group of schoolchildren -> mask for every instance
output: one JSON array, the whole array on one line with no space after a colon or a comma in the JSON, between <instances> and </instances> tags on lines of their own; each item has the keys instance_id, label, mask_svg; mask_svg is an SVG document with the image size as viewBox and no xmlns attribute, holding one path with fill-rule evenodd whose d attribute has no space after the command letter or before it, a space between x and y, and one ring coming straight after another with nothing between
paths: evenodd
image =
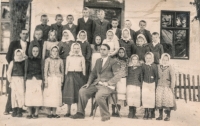
<instances>
[{"instance_id":1,"label":"group of schoolchildren","mask_svg":"<svg viewBox=\"0 0 200 126\"><path fill-rule=\"evenodd\" d=\"M105 13L102 9L96 13L99 19L94 21L89 18L89 8L83 8L83 18L78 19L78 23L77 26L73 24L73 15L68 15L67 17L68 25L62 25L63 18L61 14L56 15L56 23L49 26L47 25L48 19L47 15L42 15L41 20L42 24L37 26L34 33L34 39L30 44L28 51L28 58L23 54L25 54L22 49L15 50L14 59L9 65L7 73L12 91L11 97L12 99L13 117L22 117L22 107L25 105L28 109L28 119L33 118L38 118L39 108L42 106L46 107L48 118L60 118L60 116L56 114L56 108L66 104L68 109L64 117L70 117L71 105L78 102L78 91L87 81L89 74L94 67L96 60L101 57L100 52L100 48L101 44L107 44L110 48L110 52L109 56L117 60L121 67L120 72L122 78L119 83L116 84L116 91L118 92L117 99L118 108L120 109L122 105L129 105L129 111L128 118L132 118L137 119L136 112L136 108L142 106L145 108L144 115L144 119L150 119L155 118L155 109L159 109L159 117L155 120L163 120L163 109L165 109L166 116L165 121L170 121L170 113L172 109L175 109L175 102L173 94L174 82L174 71L170 63L170 56L166 53L163 52L163 48L159 41L159 34L155 31L152 35L146 28L146 23L143 19L139 23L140 29L136 32L131 29L131 20L125 20L125 28L121 29L117 28L119 22L117 19L113 19L110 23L104 19ZM112 105L112 116L119 116L114 105ZM125 88L125 93L122 89ZM109 27L111 23L112 28Z\"/></svg>"}]
</instances>

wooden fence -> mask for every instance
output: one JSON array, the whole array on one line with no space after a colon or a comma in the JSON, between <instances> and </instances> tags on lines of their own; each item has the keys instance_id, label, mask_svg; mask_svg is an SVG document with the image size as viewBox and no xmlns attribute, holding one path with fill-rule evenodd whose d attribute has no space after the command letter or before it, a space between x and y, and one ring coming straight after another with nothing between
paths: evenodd
<instances>
[{"instance_id":1,"label":"wooden fence","mask_svg":"<svg viewBox=\"0 0 200 126\"><path fill-rule=\"evenodd\" d=\"M175 86L174 92L175 94L175 98L178 99L184 99L187 103L188 99L190 101L196 101L200 102L200 80L199 75L195 75L185 74L176 73ZM6 72L8 68L8 66L7 64L3 64L1 77L0 78L1 82L1 86L0 95L7 94L8 82L6 78ZM5 90L3 90L3 86L5 86Z\"/></svg>"}]
</instances>

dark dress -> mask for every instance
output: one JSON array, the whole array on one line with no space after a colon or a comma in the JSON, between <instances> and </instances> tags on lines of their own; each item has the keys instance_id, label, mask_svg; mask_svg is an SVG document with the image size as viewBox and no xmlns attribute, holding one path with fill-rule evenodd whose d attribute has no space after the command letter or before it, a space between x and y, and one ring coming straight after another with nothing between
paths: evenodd
<instances>
[{"instance_id":1,"label":"dark dress","mask_svg":"<svg viewBox=\"0 0 200 126\"><path fill-rule=\"evenodd\" d=\"M146 45L142 46L135 46L135 55L136 53L139 57L139 60L145 61L145 54L150 51L149 46L148 45L144 46Z\"/></svg>"},{"instance_id":2,"label":"dark dress","mask_svg":"<svg viewBox=\"0 0 200 126\"><path fill-rule=\"evenodd\" d=\"M61 41L62 37L63 27L63 25L57 25L56 23L51 25L51 30L53 30L57 31L57 38L56 36L57 40L57 41Z\"/></svg>"},{"instance_id":3,"label":"dark dress","mask_svg":"<svg viewBox=\"0 0 200 126\"><path fill-rule=\"evenodd\" d=\"M159 59L160 59L162 54L164 53L163 46L160 44L159 43L155 45L155 48L151 42L149 45L150 50L154 55L154 62L155 64L159 64Z\"/></svg>"},{"instance_id":4,"label":"dark dress","mask_svg":"<svg viewBox=\"0 0 200 126\"><path fill-rule=\"evenodd\" d=\"M126 50L127 56L130 58L133 53L134 55L135 50L134 52L135 48L135 44L131 41L130 40L126 42L125 40L121 39L120 38L119 43L120 47L124 47Z\"/></svg>"}]
</instances>

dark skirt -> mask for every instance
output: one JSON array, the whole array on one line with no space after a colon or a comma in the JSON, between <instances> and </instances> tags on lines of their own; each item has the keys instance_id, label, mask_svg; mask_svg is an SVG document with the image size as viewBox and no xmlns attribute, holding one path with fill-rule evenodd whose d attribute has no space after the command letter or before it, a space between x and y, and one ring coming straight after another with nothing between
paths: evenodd
<instances>
[{"instance_id":1,"label":"dark skirt","mask_svg":"<svg viewBox=\"0 0 200 126\"><path fill-rule=\"evenodd\" d=\"M67 104L71 104L79 102L78 101L78 99L79 89L85 84L83 80L84 76L82 72L68 72L66 76L65 75L65 80L63 90L63 94L62 92L63 96L62 99L63 103Z\"/></svg>"}]
</instances>

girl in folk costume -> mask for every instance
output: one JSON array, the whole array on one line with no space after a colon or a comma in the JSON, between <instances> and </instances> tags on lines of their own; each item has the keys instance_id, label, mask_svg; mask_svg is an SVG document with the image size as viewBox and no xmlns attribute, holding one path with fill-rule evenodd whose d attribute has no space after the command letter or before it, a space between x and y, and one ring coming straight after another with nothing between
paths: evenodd
<instances>
[{"instance_id":1,"label":"girl in folk costume","mask_svg":"<svg viewBox=\"0 0 200 126\"><path fill-rule=\"evenodd\" d=\"M123 47L122 47L120 48L119 49L116 60L117 60L117 61L120 66L120 70L118 72L122 78L120 80L117 84L116 87L117 94L116 96L118 109L120 110L122 104L123 106L126 99L126 79L127 73L128 59L125 48ZM114 116L119 117L119 113L116 113L115 110L115 106L116 105L112 104L112 116Z\"/></svg>"},{"instance_id":2,"label":"girl in folk costume","mask_svg":"<svg viewBox=\"0 0 200 126\"><path fill-rule=\"evenodd\" d=\"M73 43L71 47L71 50L69 55L66 60L66 67L65 74L66 74L64 87L63 88L63 96L62 101L66 104L68 105L68 109L66 114L65 117L68 117L72 114L70 114L71 108L71 104L79 102L78 101L78 97L79 89L85 84L83 80L83 79L85 75L86 68L85 67L85 60L83 56L81 51L81 47L80 44L76 43Z\"/></svg>"},{"instance_id":3,"label":"girl in folk costume","mask_svg":"<svg viewBox=\"0 0 200 126\"><path fill-rule=\"evenodd\" d=\"M92 57L91 70L92 71L95 65L97 59L100 58L101 58L100 52L100 48L102 43L101 37L97 35L95 38L95 44L93 44L95 45L91 44L92 53Z\"/></svg>"},{"instance_id":4,"label":"girl in folk costume","mask_svg":"<svg viewBox=\"0 0 200 126\"><path fill-rule=\"evenodd\" d=\"M60 116L56 114L56 108L62 106L62 94L61 90L62 84L64 80L64 67L63 60L59 58L59 53L58 55L59 50L58 46L52 46L50 50L50 57L45 60L44 73L44 80L45 86L43 94L44 102L44 106L47 107L48 113L48 118L60 118ZM53 111L52 115L51 113L51 107Z\"/></svg>"},{"instance_id":5,"label":"girl in folk costume","mask_svg":"<svg viewBox=\"0 0 200 126\"><path fill-rule=\"evenodd\" d=\"M57 46L59 42L58 42L56 38L57 34L58 33L54 30L50 30L48 34L48 40L44 42L42 55L42 59L43 61L50 56L50 51L52 46Z\"/></svg>"},{"instance_id":6,"label":"girl in folk costume","mask_svg":"<svg viewBox=\"0 0 200 126\"><path fill-rule=\"evenodd\" d=\"M14 53L14 60L10 62L7 73L7 78L10 84L11 90L12 88L11 96L11 100L13 111L12 116L15 117L22 117L22 108L24 105L24 90L25 86L24 86L25 68L25 57L24 53L22 49L16 49Z\"/></svg>"},{"instance_id":7,"label":"girl in folk costume","mask_svg":"<svg viewBox=\"0 0 200 126\"><path fill-rule=\"evenodd\" d=\"M129 107L129 111L128 118L132 118L137 119L138 117L136 115L136 108L141 106L141 91L143 79L142 68L139 62L139 56L135 54L134 54L130 57L130 61L128 69L127 84L127 89L126 96L127 103Z\"/></svg>"},{"instance_id":8,"label":"girl in folk costume","mask_svg":"<svg viewBox=\"0 0 200 126\"><path fill-rule=\"evenodd\" d=\"M152 119L152 112L155 107L155 91L158 80L158 69L156 64L154 64L154 57L153 53L149 52L148 51L145 55L145 64L142 65L143 76L142 93L142 102L144 109L145 107L145 112L144 119Z\"/></svg>"},{"instance_id":9,"label":"girl in folk costume","mask_svg":"<svg viewBox=\"0 0 200 126\"><path fill-rule=\"evenodd\" d=\"M28 119L33 118L38 118L38 113L40 105L41 106L43 106L43 102L42 87L43 87L42 80L42 72L41 57L38 55L40 54L39 52L40 50L38 46L33 46L31 50L32 50L32 52L27 60L26 64L27 63L25 71L26 75L26 82L25 99L25 104L28 108L28 115L27 117ZM35 113L32 113L32 108L34 107L35 109Z\"/></svg>"},{"instance_id":10,"label":"girl in folk costume","mask_svg":"<svg viewBox=\"0 0 200 126\"><path fill-rule=\"evenodd\" d=\"M81 47L82 55L83 55L85 59L86 69L86 76L84 77L84 81L86 84L89 76L90 70L91 66L90 68L91 62L91 56L92 52L91 47L87 39L87 32L83 30L80 30L77 36L77 43L79 43Z\"/></svg>"},{"instance_id":11,"label":"girl in folk costume","mask_svg":"<svg viewBox=\"0 0 200 126\"><path fill-rule=\"evenodd\" d=\"M125 27L122 31L121 39L119 41L120 47L124 47L126 49L127 55L129 58L130 58L133 53L134 55L134 51L135 45L132 39L131 38L130 34L130 30L126 28Z\"/></svg>"},{"instance_id":12,"label":"girl in folk costume","mask_svg":"<svg viewBox=\"0 0 200 126\"><path fill-rule=\"evenodd\" d=\"M170 121L170 114L171 110L176 110L176 106L175 99L173 94L173 90L175 85L175 75L174 70L170 64L170 55L166 53L163 53L161 57L160 64L159 66L158 64L158 76L159 74L158 85L156 91L156 108L160 109L159 110L159 117L155 120L162 120L163 118L163 109L166 109L167 117L163 120L168 121Z\"/></svg>"},{"instance_id":13,"label":"girl in folk costume","mask_svg":"<svg viewBox=\"0 0 200 126\"><path fill-rule=\"evenodd\" d=\"M64 65L65 67L66 62L66 58L69 54L72 43L75 41L73 34L68 30L64 30L62 36L63 34L61 42L58 43L59 51L59 55L62 60L63 58Z\"/></svg>"},{"instance_id":14,"label":"girl in folk costume","mask_svg":"<svg viewBox=\"0 0 200 126\"><path fill-rule=\"evenodd\" d=\"M137 37L136 42L135 55L136 53L139 57L139 59L140 63L144 63L145 59L144 57L146 53L150 51L150 49L148 45L147 41L144 35L143 34L139 34Z\"/></svg>"},{"instance_id":15,"label":"girl in folk costume","mask_svg":"<svg viewBox=\"0 0 200 126\"><path fill-rule=\"evenodd\" d=\"M109 56L111 57L115 57L115 56L118 52L119 48L119 44L118 39L114 32L112 31L114 30L108 30L106 34L106 39L103 40L103 44L108 44L110 47L110 52Z\"/></svg>"}]
</instances>

